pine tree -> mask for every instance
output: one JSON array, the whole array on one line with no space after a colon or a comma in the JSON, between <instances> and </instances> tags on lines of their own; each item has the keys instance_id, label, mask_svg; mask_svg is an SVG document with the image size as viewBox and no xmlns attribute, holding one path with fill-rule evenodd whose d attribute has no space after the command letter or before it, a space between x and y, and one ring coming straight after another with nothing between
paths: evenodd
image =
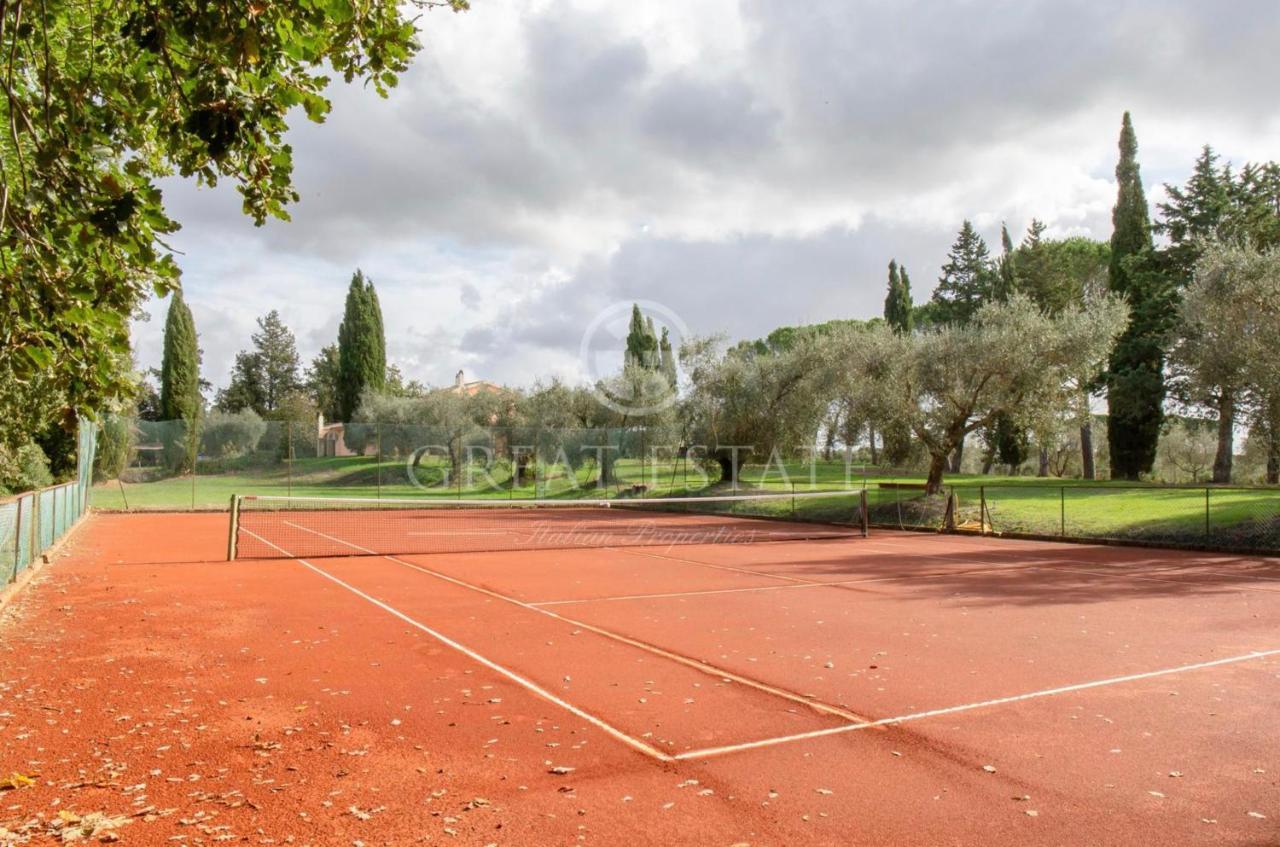
<instances>
[{"instance_id":1,"label":"pine tree","mask_svg":"<svg viewBox=\"0 0 1280 847\"><path fill-rule=\"evenodd\" d=\"M1152 468L1163 418L1164 382L1164 337L1170 312L1163 296L1165 267L1153 253L1149 213L1137 159L1137 143L1129 112L1124 114L1119 143L1120 156L1116 169L1118 193L1114 209L1109 272L1109 289L1127 300L1131 310L1129 325L1112 352L1108 376L1108 436L1112 477L1135 480Z\"/></svg>"},{"instance_id":2,"label":"pine tree","mask_svg":"<svg viewBox=\"0 0 1280 847\"><path fill-rule=\"evenodd\" d=\"M178 290L172 297L166 321L163 346L163 358L160 377L160 413L165 420L173 421L171 435L165 444L166 463L175 471L185 472L193 469L198 447L198 428L202 405L199 374L200 354L193 317L181 294Z\"/></svg>"},{"instance_id":3,"label":"pine tree","mask_svg":"<svg viewBox=\"0 0 1280 847\"><path fill-rule=\"evenodd\" d=\"M1179 285L1184 285L1189 282L1204 241L1225 236L1230 217L1234 180L1229 164L1219 167L1217 155L1207 143L1197 158L1191 176L1184 187L1165 184L1168 200L1157 205L1161 218L1154 231L1168 236L1170 244L1166 251L1171 266L1180 275Z\"/></svg>"},{"instance_id":4,"label":"pine tree","mask_svg":"<svg viewBox=\"0 0 1280 847\"><path fill-rule=\"evenodd\" d=\"M659 344L661 370L673 391L677 386L678 378L674 353L667 327L663 327Z\"/></svg>"},{"instance_id":5,"label":"pine tree","mask_svg":"<svg viewBox=\"0 0 1280 847\"><path fill-rule=\"evenodd\" d=\"M337 417L345 421L353 420L365 391L381 389L385 384L386 370L385 339L380 305L372 281L365 278L358 268L351 280L346 300L343 320L339 328L338 341Z\"/></svg>"},{"instance_id":6,"label":"pine tree","mask_svg":"<svg viewBox=\"0 0 1280 847\"><path fill-rule=\"evenodd\" d=\"M887 324L899 334L911 333L913 321L911 296L905 268L900 269L895 259L890 261L889 268L888 291L884 306L884 316Z\"/></svg>"},{"instance_id":7,"label":"pine tree","mask_svg":"<svg viewBox=\"0 0 1280 847\"><path fill-rule=\"evenodd\" d=\"M932 298L936 314L942 323L967 323L980 307L992 298L996 273L992 266L987 245L969 221L965 220L950 251Z\"/></svg>"},{"instance_id":8,"label":"pine tree","mask_svg":"<svg viewBox=\"0 0 1280 847\"><path fill-rule=\"evenodd\" d=\"M249 409L261 416L265 416L268 410L261 359L256 352L241 351L236 354L228 386L218 392L215 406L219 411L233 413Z\"/></svg>"},{"instance_id":9,"label":"pine tree","mask_svg":"<svg viewBox=\"0 0 1280 847\"><path fill-rule=\"evenodd\" d=\"M299 358L293 333L283 322L275 309L258 320L259 331L251 336L255 348L265 414L277 410L286 396L302 387L299 377Z\"/></svg>"}]
</instances>

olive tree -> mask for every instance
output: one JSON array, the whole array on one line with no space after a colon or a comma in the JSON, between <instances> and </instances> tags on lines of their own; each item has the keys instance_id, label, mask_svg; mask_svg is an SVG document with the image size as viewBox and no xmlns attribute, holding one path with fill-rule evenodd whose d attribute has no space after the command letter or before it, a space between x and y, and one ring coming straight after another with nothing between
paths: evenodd
<instances>
[{"instance_id":1,"label":"olive tree","mask_svg":"<svg viewBox=\"0 0 1280 847\"><path fill-rule=\"evenodd\" d=\"M726 349L720 337L693 339L682 346L681 360L692 386L683 406L692 440L705 445L725 481L736 481L741 464L749 456L769 456L776 450L786 451L798 445L812 445L818 428L835 395L830 373L836 336L804 336L786 350L762 351L748 344Z\"/></svg>"},{"instance_id":2,"label":"olive tree","mask_svg":"<svg viewBox=\"0 0 1280 847\"><path fill-rule=\"evenodd\" d=\"M993 302L980 308L969 323L948 325L906 336L881 328L847 339L847 378L860 381L864 393L880 406L879 418L906 425L929 452L928 493L939 492L949 457L969 433L992 425L999 416L1006 415L1017 425L1030 426L1062 411L1065 396L1079 392L1075 385L1106 358L1127 320L1127 310L1117 298L1102 297L1051 316L1043 312L1025 297L1018 294L1005 303Z\"/></svg>"},{"instance_id":3,"label":"olive tree","mask_svg":"<svg viewBox=\"0 0 1280 847\"><path fill-rule=\"evenodd\" d=\"M1213 408L1217 421L1217 443L1212 479L1216 483L1231 482L1234 439L1238 418L1247 405L1252 407L1255 423L1269 433L1268 481L1275 483L1280 447L1276 424L1280 424L1280 356L1276 351L1276 339L1280 337L1280 252L1219 243L1205 244L1181 307L1180 335L1170 355L1184 399Z\"/></svg>"}]
</instances>

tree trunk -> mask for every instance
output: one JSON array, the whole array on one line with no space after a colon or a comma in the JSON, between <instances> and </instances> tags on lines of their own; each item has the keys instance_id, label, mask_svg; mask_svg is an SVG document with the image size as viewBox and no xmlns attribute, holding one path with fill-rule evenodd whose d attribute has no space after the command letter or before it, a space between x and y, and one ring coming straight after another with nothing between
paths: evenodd
<instances>
[{"instance_id":1,"label":"tree trunk","mask_svg":"<svg viewBox=\"0 0 1280 847\"><path fill-rule=\"evenodd\" d=\"M1265 483L1271 485L1280 484L1280 432L1274 419L1268 429L1267 438L1268 450Z\"/></svg>"},{"instance_id":2,"label":"tree trunk","mask_svg":"<svg viewBox=\"0 0 1280 847\"><path fill-rule=\"evenodd\" d=\"M957 474L962 472L964 447L964 438L962 437L958 443L951 457L951 463L950 472Z\"/></svg>"},{"instance_id":3,"label":"tree trunk","mask_svg":"<svg viewBox=\"0 0 1280 847\"><path fill-rule=\"evenodd\" d=\"M741 456L734 450L716 450L715 459L721 469L721 482L731 482L736 486L738 480L741 463Z\"/></svg>"},{"instance_id":4,"label":"tree trunk","mask_svg":"<svg viewBox=\"0 0 1280 847\"><path fill-rule=\"evenodd\" d=\"M1080 438L1082 469L1082 475L1085 480L1095 480L1096 473L1094 457L1092 425L1092 420L1086 420L1080 427Z\"/></svg>"},{"instance_id":5,"label":"tree trunk","mask_svg":"<svg viewBox=\"0 0 1280 847\"><path fill-rule=\"evenodd\" d=\"M1212 482L1219 484L1231 483L1234 438L1235 396L1233 391L1223 390L1219 399L1218 408L1217 447L1213 468Z\"/></svg>"},{"instance_id":6,"label":"tree trunk","mask_svg":"<svg viewBox=\"0 0 1280 847\"><path fill-rule=\"evenodd\" d=\"M995 463L996 457L996 450L991 450L984 454L982 473L984 476L990 474Z\"/></svg>"},{"instance_id":7,"label":"tree trunk","mask_svg":"<svg viewBox=\"0 0 1280 847\"><path fill-rule=\"evenodd\" d=\"M926 485L926 494L933 495L941 492L943 476L948 464L948 455L944 451L932 455Z\"/></svg>"},{"instance_id":8,"label":"tree trunk","mask_svg":"<svg viewBox=\"0 0 1280 847\"><path fill-rule=\"evenodd\" d=\"M1049 452L1047 448L1041 447L1039 451L1039 458L1037 474L1038 477L1049 477Z\"/></svg>"},{"instance_id":9,"label":"tree trunk","mask_svg":"<svg viewBox=\"0 0 1280 847\"><path fill-rule=\"evenodd\" d=\"M879 464L876 442L876 432L874 424L869 423L868 427L870 451L870 462L874 466Z\"/></svg>"}]
</instances>

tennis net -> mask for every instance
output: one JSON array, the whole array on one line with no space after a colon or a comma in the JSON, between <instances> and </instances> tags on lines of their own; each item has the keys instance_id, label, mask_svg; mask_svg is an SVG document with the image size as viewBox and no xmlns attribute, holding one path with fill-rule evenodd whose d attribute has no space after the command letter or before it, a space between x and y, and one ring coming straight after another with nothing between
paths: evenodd
<instances>
[{"instance_id":1,"label":"tennis net","mask_svg":"<svg viewBox=\"0 0 1280 847\"><path fill-rule=\"evenodd\" d=\"M852 491L720 496L591 500L474 500L378 499L241 495L232 498L228 558L323 558L345 556L517 551L522 550L747 543L866 536L867 530L865 491Z\"/></svg>"}]
</instances>

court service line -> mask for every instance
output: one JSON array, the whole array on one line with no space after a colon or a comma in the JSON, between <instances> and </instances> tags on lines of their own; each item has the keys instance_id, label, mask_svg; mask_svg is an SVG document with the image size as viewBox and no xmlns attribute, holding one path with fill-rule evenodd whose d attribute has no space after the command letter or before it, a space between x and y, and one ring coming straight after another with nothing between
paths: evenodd
<instances>
[{"instance_id":1,"label":"court service line","mask_svg":"<svg viewBox=\"0 0 1280 847\"><path fill-rule=\"evenodd\" d=\"M534 682L505 667L413 618L403 612L353 586L304 559L295 557L287 551L250 530L242 528L243 531L309 569L383 610L427 634L441 643L459 652L531 692L591 724L612 737L645 754L660 761L673 761L671 756L631 736L603 720L568 702Z\"/></svg>"},{"instance_id":2,"label":"court service line","mask_svg":"<svg viewBox=\"0 0 1280 847\"><path fill-rule=\"evenodd\" d=\"M458 586L520 607L678 663L713 677L734 682L761 692L804 705L818 712L834 716L847 721L866 721L866 717L840 707L750 678L702 660L668 650L659 646L541 608L511 596L464 581L430 568L389 555L381 554L353 543L289 521L284 524L347 546L372 556L376 556Z\"/></svg>"},{"instance_id":3,"label":"court service line","mask_svg":"<svg viewBox=\"0 0 1280 847\"><path fill-rule=\"evenodd\" d=\"M709 758L744 751L885 726L890 726L921 719L936 717L1107 686L1193 671L1280 655L1280 649L1270 649L1231 657L1128 675L1097 680L1000 698L869 721L842 726L730 745L683 752L671 757L677 761Z\"/></svg>"}]
</instances>

